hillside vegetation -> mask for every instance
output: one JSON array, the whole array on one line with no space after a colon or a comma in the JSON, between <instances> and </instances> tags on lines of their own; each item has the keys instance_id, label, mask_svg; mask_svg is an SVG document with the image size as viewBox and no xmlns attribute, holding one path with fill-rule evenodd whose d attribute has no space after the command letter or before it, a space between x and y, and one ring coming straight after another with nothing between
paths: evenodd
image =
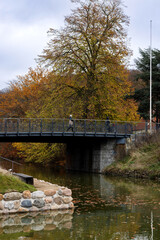
<instances>
[{"instance_id":1,"label":"hillside vegetation","mask_svg":"<svg viewBox=\"0 0 160 240\"><path fill-rule=\"evenodd\" d=\"M116 162L105 169L105 174L114 175L126 176L130 177L134 177L147 178L156 179L160 178L160 133L155 133L151 135L148 135L138 140L137 141L131 148L126 157L125 157L121 160L117 160Z\"/></svg>"},{"instance_id":2,"label":"hillside vegetation","mask_svg":"<svg viewBox=\"0 0 160 240\"><path fill-rule=\"evenodd\" d=\"M17 178L13 176L9 175L4 175L0 173L0 193L3 194L7 192L15 191L22 192L25 190L30 190L32 192L36 190L36 188L34 186L27 184L23 182Z\"/></svg>"}]
</instances>

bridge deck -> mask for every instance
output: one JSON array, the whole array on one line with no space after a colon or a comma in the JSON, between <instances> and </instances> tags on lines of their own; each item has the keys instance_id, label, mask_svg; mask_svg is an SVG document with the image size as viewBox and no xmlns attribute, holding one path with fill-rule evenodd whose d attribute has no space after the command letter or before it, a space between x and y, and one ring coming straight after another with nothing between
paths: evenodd
<instances>
[{"instance_id":1,"label":"bridge deck","mask_svg":"<svg viewBox=\"0 0 160 240\"><path fill-rule=\"evenodd\" d=\"M84 139L85 138L124 138L128 137L132 134L139 132L146 132L148 127L144 121L144 123L140 122L141 123L131 122L124 122L110 121L110 122L98 120L91 120L73 119L73 132L70 128L67 132L68 126L68 120L64 119L23 119L7 118L5 119L0 119L0 142L5 142L9 141L14 142L21 142L19 141L28 142L32 142L36 141L43 142L49 141L50 142L63 142L67 141L71 137Z\"/></svg>"}]
</instances>

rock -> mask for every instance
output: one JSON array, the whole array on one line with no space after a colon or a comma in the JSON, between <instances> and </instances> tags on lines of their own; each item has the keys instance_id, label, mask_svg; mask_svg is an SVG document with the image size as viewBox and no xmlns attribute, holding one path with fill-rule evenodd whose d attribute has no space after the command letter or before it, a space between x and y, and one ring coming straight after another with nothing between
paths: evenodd
<instances>
[{"instance_id":1,"label":"rock","mask_svg":"<svg viewBox=\"0 0 160 240\"><path fill-rule=\"evenodd\" d=\"M45 211L46 211L51 209L51 205L49 204L46 205L40 210Z\"/></svg>"},{"instance_id":2,"label":"rock","mask_svg":"<svg viewBox=\"0 0 160 240\"><path fill-rule=\"evenodd\" d=\"M20 202L21 201L17 200L15 201L14 202L14 208L17 209L20 207Z\"/></svg>"},{"instance_id":3,"label":"rock","mask_svg":"<svg viewBox=\"0 0 160 240\"><path fill-rule=\"evenodd\" d=\"M66 204L70 203L73 199L72 197L64 197L63 200L64 203Z\"/></svg>"},{"instance_id":4,"label":"rock","mask_svg":"<svg viewBox=\"0 0 160 240\"><path fill-rule=\"evenodd\" d=\"M56 194L56 190L50 189L46 190L45 189L44 194L47 196L54 196L52 195Z\"/></svg>"},{"instance_id":5,"label":"rock","mask_svg":"<svg viewBox=\"0 0 160 240\"><path fill-rule=\"evenodd\" d=\"M29 208L26 208L20 207L17 212L21 212L21 213L30 211L27 209Z\"/></svg>"},{"instance_id":6,"label":"rock","mask_svg":"<svg viewBox=\"0 0 160 240\"><path fill-rule=\"evenodd\" d=\"M17 209L14 209L14 208L10 210L9 213L17 213Z\"/></svg>"},{"instance_id":7,"label":"rock","mask_svg":"<svg viewBox=\"0 0 160 240\"><path fill-rule=\"evenodd\" d=\"M30 212L38 212L39 210L37 207L33 206L30 208Z\"/></svg>"},{"instance_id":8,"label":"rock","mask_svg":"<svg viewBox=\"0 0 160 240\"><path fill-rule=\"evenodd\" d=\"M5 202L4 203L4 207L8 209L9 210L13 209L14 207L14 202L12 201L7 201Z\"/></svg>"},{"instance_id":9,"label":"rock","mask_svg":"<svg viewBox=\"0 0 160 240\"><path fill-rule=\"evenodd\" d=\"M69 205L67 204L61 204L60 207L60 209L68 209L69 207Z\"/></svg>"},{"instance_id":10,"label":"rock","mask_svg":"<svg viewBox=\"0 0 160 240\"><path fill-rule=\"evenodd\" d=\"M1 193L0 196L0 201L3 199L3 195Z\"/></svg>"},{"instance_id":11,"label":"rock","mask_svg":"<svg viewBox=\"0 0 160 240\"><path fill-rule=\"evenodd\" d=\"M55 210L59 209L59 205L58 205L54 203L51 205L51 210Z\"/></svg>"},{"instance_id":12,"label":"rock","mask_svg":"<svg viewBox=\"0 0 160 240\"><path fill-rule=\"evenodd\" d=\"M32 193L32 197L33 199L40 198L44 198L45 196L43 191L36 191Z\"/></svg>"},{"instance_id":13,"label":"rock","mask_svg":"<svg viewBox=\"0 0 160 240\"><path fill-rule=\"evenodd\" d=\"M70 196L72 195L72 191L70 189L63 187L61 187L58 191L58 193L59 195Z\"/></svg>"},{"instance_id":14,"label":"rock","mask_svg":"<svg viewBox=\"0 0 160 240\"><path fill-rule=\"evenodd\" d=\"M51 203L53 202L53 198L51 197L47 197L46 196L45 201L46 204Z\"/></svg>"},{"instance_id":15,"label":"rock","mask_svg":"<svg viewBox=\"0 0 160 240\"><path fill-rule=\"evenodd\" d=\"M29 190L25 190L22 194L22 197L25 199L30 199L31 197L31 192Z\"/></svg>"},{"instance_id":16,"label":"rock","mask_svg":"<svg viewBox=\"0 0 160 240\"><path fill-rule=\"evenodd\" d=\"M69 208L74 208L74 205L72 201L70 204L69 202Z\"/></svg>"},{"instance_id":17,"label":"rock","mask_svg":"<svg viewBox=\"0 0 160 240\"><path fill-rule=\"evenodd\" d=\"M63 202L62 198L60 197L56 197L55 196L54 201L57 205L61 205Z\"/></svg>"},{"instance_id":18,"label":"rock","mask_svg":"<svg viewBox=\"0 0 160 240\"><path fill-rule=\"evenodd\" d=\"M6 201L14 200L18 200L21 199L22 195L21 193L17 192L10 192L12 193L7 193L3 195L3 199Z\"/></svg>"},{"instance_id":19,"label":"rock","mask_svg":"<svg viewBox=\"0 0 160 240\"><path fill-rule=\"evenodd\" d=\"M0 201L0 210L3 210L4 208L2 201Z\"/></svg>"},{"instance_id":20,"label":"rock","mask_svg":"<svg viewBox=\"0 0 160 240\"><path fill-rule=\"evenodd\" d=\"M32 203L31 200L22 200L21 205L22 208L28 208L32 207Z\"/></svg>"},{"instance_id":21,"label":"rock","mask_svg":"<svg viewBox=\"0 0 160 240\"><path fill-rule=\"evenodd\" d=\"M33 203L33 206L36 206L37 208L41 208L45 206L45 203L43 199L35 199Z\"/></svg>"}]
</instances>

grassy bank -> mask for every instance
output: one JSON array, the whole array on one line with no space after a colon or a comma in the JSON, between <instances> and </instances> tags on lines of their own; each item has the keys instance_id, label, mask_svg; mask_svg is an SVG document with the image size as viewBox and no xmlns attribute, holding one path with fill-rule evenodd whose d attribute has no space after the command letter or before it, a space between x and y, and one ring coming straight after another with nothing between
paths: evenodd
<instances>
[{"instance_id":1,"label":"grassy bank","mask_svg":"<svg viewBox=\"0 0 160 240\"><path fill-rule=\"evenodd\" d=\"M13 176L9 175L6 175L0 174L0 193L5 194L3 193L14 191L23 192L25 190L35 191L36 189L33 187L35 186L29 185L23 182L17 178Z\"/></svg>"},{"instance_id":2,"label":"grassy bank","mask_svg":"<svg viewBox=\"0 0 160 240\"><path fill-rule=\"evenodd\" d=\"M147 136L139 139L131 148L127 156L120 160L118 160L113 164L105 169L104 173L108 175L116 175L128 177L132 177L149 178L153 179L160 178L160 133L149 135Z\"/></svg>"}]
</instances>

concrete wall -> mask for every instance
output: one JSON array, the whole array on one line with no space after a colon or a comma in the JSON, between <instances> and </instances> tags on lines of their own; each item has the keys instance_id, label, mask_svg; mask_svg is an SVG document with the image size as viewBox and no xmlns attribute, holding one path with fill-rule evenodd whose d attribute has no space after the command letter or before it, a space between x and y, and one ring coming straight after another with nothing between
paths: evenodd
<instances>
[{"instance_id":1,"label":"concrete wall","mask_svg":"<svg viewBox=\"0 0 160 240\"><path fill-rule=\"evenodd\" d=\"M70 170L85 171L89 172L102 173L105 168L106 167L110 165L120 157L122 151L124 156L125 148L124 141L117 142L117 138L107 138L109 139L102 140L98 140L93 142L91 141L76 142L67 144L67 161L66 168Z\"/></svg>"}]
</instances>

